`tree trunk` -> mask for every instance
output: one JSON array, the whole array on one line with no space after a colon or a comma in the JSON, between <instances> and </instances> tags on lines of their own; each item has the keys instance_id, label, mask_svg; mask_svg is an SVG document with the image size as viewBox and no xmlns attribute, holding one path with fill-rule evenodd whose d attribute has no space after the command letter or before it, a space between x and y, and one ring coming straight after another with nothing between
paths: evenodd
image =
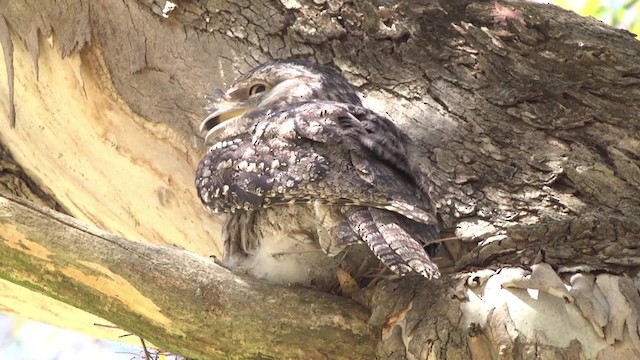
<instances>
[{"instance_id":1,"label":"tree trunk","mask_svg":"<svg viewBox=\"0 0 640 360\"><path fill-rule=\"evenodd\" d=\"M551 6L531 3L455 0L438 5L435 1L382 2L327 0L177 2L176 8L164 1L41 2L32 0L0 0L0 37L6 66L1 71L0 142L2 146L0 189L63 212L119 236L148 244L117 240L123 246L89 256L80 248L55 240L57 233L39 234L53 215L5 199L0 204L0 288L0 307L66 326L63 321L33 312L31 289L88 311L174 351L205 358L308 355L335 358L332 346L345 358L417 359L578 358L608 359L640 357L640 282L636 270L640 265L640 65L640 45L632 34ZM314 303L326 318L351 315L342 329L354 342L352 351L328 329L337 324L313 318L326 331L303 331L304 326L315 328L304 311L294 311L290 327L278 325L277 308L250 330L235 307L199 308L196 299L176 292L211 282L211 301L238 296L225 282L245 281L258 298L267 298L275 287L236 277L199 257L220 256L220 224L203 211L193 189L194 168L205 150L196 128L205 111L205 95L228 84L239 74L270 58L304 57L335 66L364 93L366 106L388 115L410 134L421 148L421 168L428 174L443 227L462 239L445 241L438 259L445 279L430 282L414 277L384 280L361 292L371 312L367 324L379 342L374 351L358 307L341 298L317 294ZM299 308L312 290L277 288L282 294L282 311ZM159 273L130 271L140 252L153 252L154 264L164 264ZM94 327L86 314L50 300L53 313L83 316L85 329ZM68 285L101 299L104 303L87 304L85 295L74 296ZM172 275L171 266L189 268L202 265L202 272ZM113 279L108 292L101 281L77 281L88 276ZM138 308L112 290L141 297ZM30 209L35 217L22 223L16 214ZM217 337L221 327L229 328L229 338ZM169 261L178 254L189 260ZM170 306L182 300L179 311ZM150 244L170 245L183 251Z\"/></svg>"}]
</instances>

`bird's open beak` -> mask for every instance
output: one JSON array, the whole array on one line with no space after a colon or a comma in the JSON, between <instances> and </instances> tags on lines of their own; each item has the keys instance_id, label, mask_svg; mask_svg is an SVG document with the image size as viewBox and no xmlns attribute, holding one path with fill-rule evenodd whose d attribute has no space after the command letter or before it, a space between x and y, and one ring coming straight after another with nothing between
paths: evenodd
<instances>
[{"instance_id":1,"label":"bird's open beak","mask_svg":"<svg viewBox=\"0 0 640 360\"><path fill-rule=\"evenodd\" d=\"M240 106L236 106L225 101L220 103L215 111L205 118L201 124L199 129L201 133L206 131L205 140L205 144L212 144L231 135L225 131L233 121L230 121L238 118L246 112L247 108Z\"/></svg>"}]
</instances>

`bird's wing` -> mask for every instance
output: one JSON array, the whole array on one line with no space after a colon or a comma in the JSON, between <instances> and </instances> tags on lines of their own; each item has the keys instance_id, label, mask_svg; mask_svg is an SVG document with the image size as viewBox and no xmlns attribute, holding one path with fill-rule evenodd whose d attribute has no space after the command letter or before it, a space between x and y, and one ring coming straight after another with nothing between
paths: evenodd
<instances>
[{"instance_id":1,"label":"bird's wing","mask_svg":"<svg viewBox=\"0 0 640 360\"><path fill-rule=\"evenodd\" d=\"M396 169L406 176L413 178L416 170L410 165L409 156L404 145L411 140L389 119L361 106L325 101L310 101L284 112L284 116L293 119L295 126L295 131L297 135L319 142L334 145L341 143L353 146L358 150L367 150L380 160L387 162L387 165Z\"/></svg>"},{"instance_id":2,"label":"bird's wing","mask_svg":"<svg viewBox=\"0 0 640 360\"><path fill-rule=\"evenodd\" d=\"M326 101L311 101L277 111L268 111L251 114L253 126L246 132L212 146L200 164L196 178L196 186L201 199L209 208L220 211L251 210L263 207L312 201L318 201L334 204L351 204L378 207L393 211L420 222L431 224L436 224L428 198L415 183L409 160L403 147L404 135L389 120L362 107Z\"/></svg>"},{"instance_id":3,"label":"bird's wing","mask_svg":"<svg viewBox=\"0 0 640 360\"><path fill-rule=\"evenodd\" d=\"M273 119L267 123L273 128L273 132L265 131L264 135L273 136L277 130L279 135L288 137L292 141L299 139L307 139L320 144L329 149L334 149L334 154L342 151L349 160L353 173L358 175L360 187L367 185L379 195L384 195L384 202L372 198L360 198L365 204L391 210L418 221L431 224L437 223L431 211L431 205L428 196L423 192L424 186L421 172L412 162L405 146L410 140L391 120L361 106L325 101L310 101L284 110L277 114L272 114ZM344 178L345 182L336 184L336 190L348 186L355 185L358 181L348 181ZM335 160L333 156L328 156L329 160Z\"/></svg>"}]
</instances>

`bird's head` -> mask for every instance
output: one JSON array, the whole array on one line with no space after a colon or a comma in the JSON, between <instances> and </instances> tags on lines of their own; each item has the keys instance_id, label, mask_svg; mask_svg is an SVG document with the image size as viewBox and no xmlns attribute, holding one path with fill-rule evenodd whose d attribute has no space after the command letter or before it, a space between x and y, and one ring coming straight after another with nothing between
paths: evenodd
<instances>
[{"instance_id":1,"label":"bird's head","mask_svg":"<svg viewBox=\"0 0 640 360\"><path fill-rule=\"evenodd\" d=\"M361 100L352 86L333 68L302 60L276 60L264 64L250 71L237 79L228 91L215 99L212 107L213 111L200 125L200 132L206 132L205 143L212 143L228 137L236 132L238 128L246 128L251 125L252 120L250 116L242 116L270 109L276 111L281 108L312 100L322 100L361 105Z\"/></svg>"}]
</instances>

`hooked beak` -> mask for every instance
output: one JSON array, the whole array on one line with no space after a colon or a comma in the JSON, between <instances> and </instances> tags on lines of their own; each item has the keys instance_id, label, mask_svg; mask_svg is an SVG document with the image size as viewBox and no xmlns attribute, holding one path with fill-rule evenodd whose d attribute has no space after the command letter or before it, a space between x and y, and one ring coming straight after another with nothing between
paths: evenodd
<instances>
[{"instance_id":1,"label":"hooked beak","mask_svg":"<svg viewBox=\"0 0 640 360\"><path fill-rule=\"evenodd\" d=\"M232 104L225 101L220 103L216 110L205 118L201 124L199 129L201 133L206 131L205 140L205 144L213 144L223 139L235 135L230 133L230 125L234 123L234 121L229 121L241 117L247 110L247 108L240 106L235 106Z\"/></svg>"}]
</instances>

